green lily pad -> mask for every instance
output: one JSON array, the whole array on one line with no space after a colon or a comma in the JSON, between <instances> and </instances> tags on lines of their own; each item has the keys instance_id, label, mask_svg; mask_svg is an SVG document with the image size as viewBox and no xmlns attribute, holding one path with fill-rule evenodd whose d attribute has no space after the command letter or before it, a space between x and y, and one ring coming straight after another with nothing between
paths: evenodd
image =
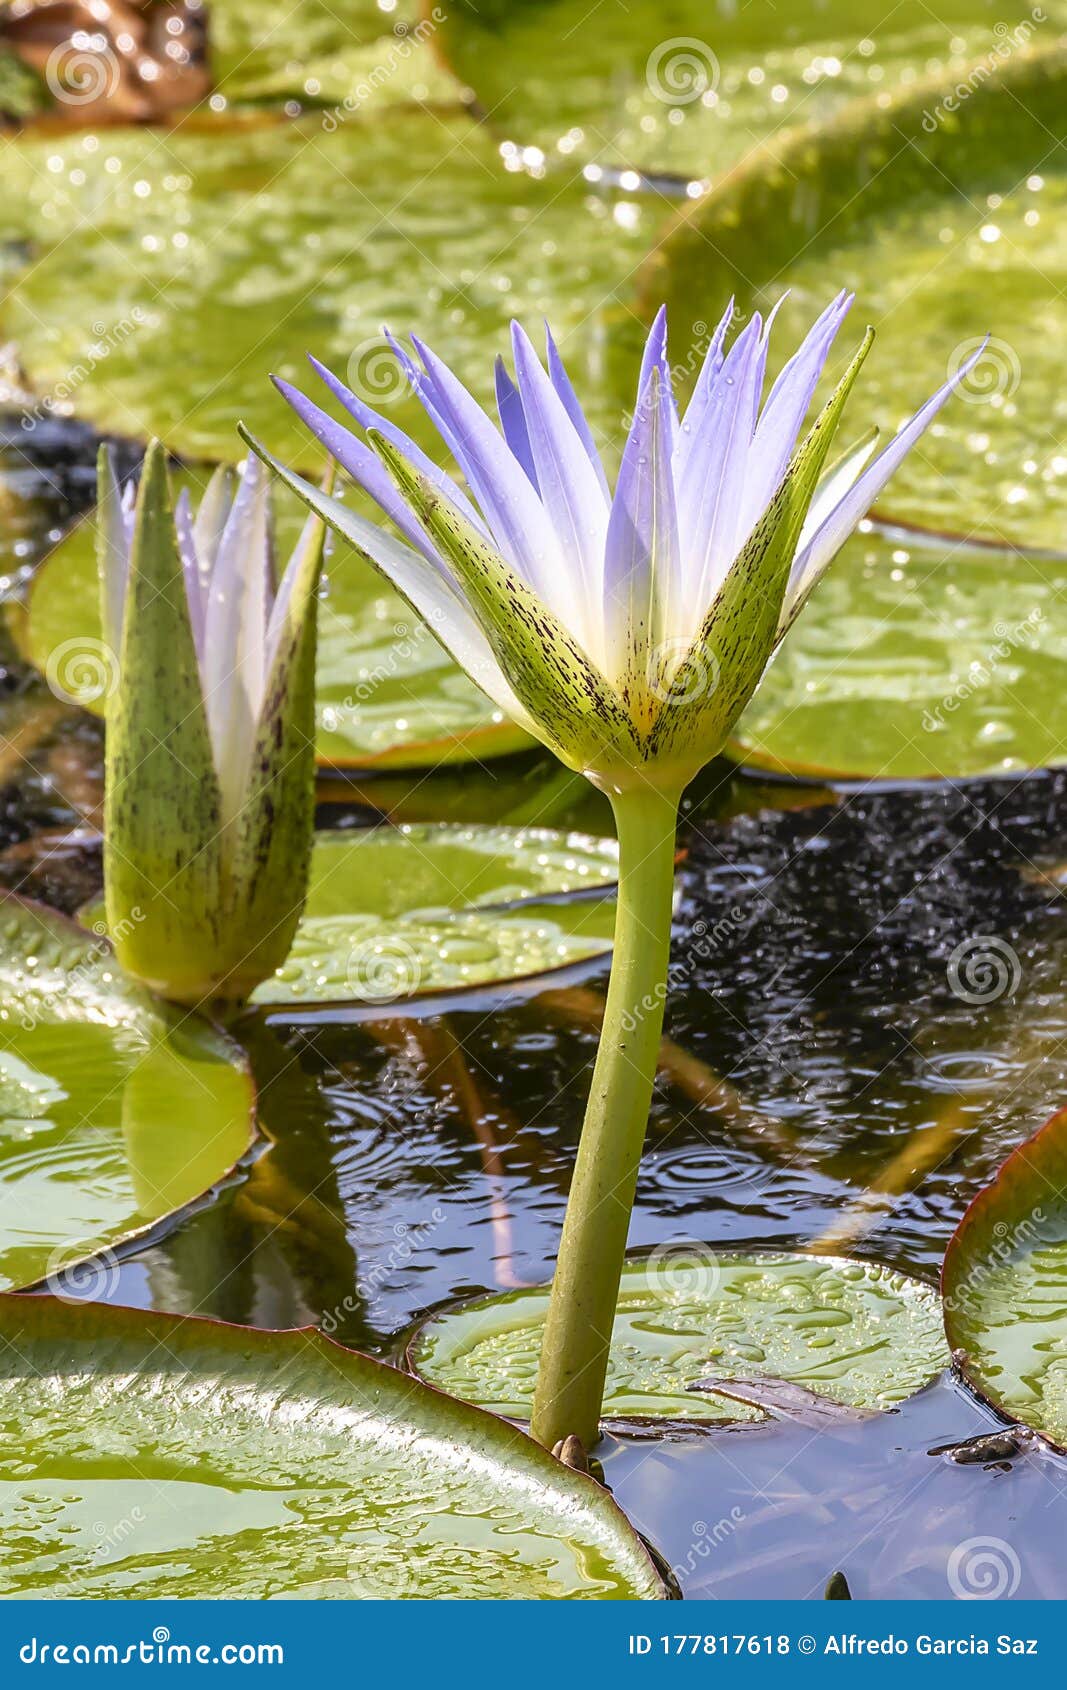
<instances>
[{"instance_id":1,"label":"green lily pad","mask_svg":"<svg viewBox=\"0 0 1067 1690\"><path fill-rule=\"evenodd\" d=\"M991 330L992 341L962 390L899 469L884 497L884 510L913 525L1034 547L1062 548L1067 530L1067 393L1050 350L1067 336L1061 231L1067 192L1061 136L1067 85L1067 53L1059 42L1041 50L1023 48L982 60L970 75L919 83L891 99L861 102L821 129L803 129L755 150L738 169L686 213L646 266L643 283L646 314L666 295L673 312L676 343L736 289L742 310L767 306L788 290L775 333L778 356L789 349L838 285L856 289L855 327L841 337L840 361L866 321L875 325L878 338L861 380L864 416L889 435Z\"/></svg>"},{"instance_id":2,"label":"green lily pad","mask_svg":"<svg viewBox=\"0 0 1067 1690\"><path fill-rule=\"evenodd\" d=\"M0 1299L0 1520L0 1594L143 1599L160 1597L662 1598L668 1593L647 1551L605 1489L566 1468L513 1427L421 1386L397 1371L307 1330L274 1333L100 1306L73 1309L48 1299Z\"/></svg>"},{"instance_id":3,"label":"green lily pad","mask_svg":"<svg viewBox=\"0 0 1067 1690\"><path fill-rule=\"evenodd\" d=\"M460 0L451 6L433 42L461 77L472 85L489 120L522 146L536 146L562 163L575 155L613 165L693 177L719 176L759 139L789 124L823 121L851 98L888 89L938 67L946 74L970 57L1003 44L1000 0L940 0L935 12L921 0L858 13L852 0L777 0L772 13L760 6L711 5L705 0L604 0L596 7L579 0ZM1055 3L1044 9L1045 19L1062 11Z\"/></svg>"},{"instance_id":4,"label":"green lily pad","mask_svg":"<svg viewBox=\"0 0 1067 1690\"><path fill-rule=\"evenodd\" d=\"M546 898L597 887L613 889L618 861L616 841L541 829L417 825L355 833L320 833L314 849L307 906L287 962L253 994L253 1003L389 1002L434 991L466 988L536 974L603 954L611 947L615 914L614 896L595 901L545 902Z\"/></svg>"},{"instance_id":5,"label":"green lily pad","mask_svg":"<svg viewBox=\"0 0 1067 1690\"><path fill-rule=\"evenodd\" d=\"M868 532L849 541L785 641L733 736L730 751L747 765L807 777L894 779L953 778L1037 769L1067 762L1067 635L1062 608L1067 601L1067 561L943 545L926 548Z\"/></svg>"},{"instance_id":6,"label":"green lily pad","mask_svg":"<svg viewBox=\"0 0 1067 1690\"><path fill-rule=\"evenodd\" d=\"M632 402L632 369L619 398L603 370L608 332L630 292L632 272L662 219L662 200L598 193L580 179L568 185L506 169L492 137L466 117L397 109L373 122L355 113L331 132L314 113L291 123L190 122L167 134L143 129L0 141L0 169L7 191L0 213L0 241L29 242L30 257L7 291L0 328L13 341L38 399L126 437L154 434L192 460L238 457L238 418L287 460L320 472L322 451L266 380L269 370L327 393L303 360L310 349L440 457L439 442L381 338L383 321L401 333L412 327L443 349L484 401L492 401L493 356L506 348L508 318L551 319L595 425L616 436L623 407Z\"/></svg>"},{"instance_id":7,"label":"green lily pad","mask_svg":"<svg viewBox=\"0 0 1067 1690\"><path fill-rule=\"evenodd\" d=\"M433 57L431 43L436 29L432 18L420 18L418 4L406 3L386 9L373 0L347 0L341 5L323 0L302 0L297 8L285 0L212 0L209 15L210 62L217 92L234 101L296 99L301 102L340 107L342 117L371 104L377 112L384 105L405 102L459 105L462 89Z\"/></svg>"},{"instance_id":8,"label":"green lily pad","mask_svg":"<svg viewBox=\"0 0 1067 1690\"><path fill-rule=\"evenodd\" d=\"M422 767L504 755L529 747L530 738L501 713L460 670L380 575L342 542L335 543L328 557L326 597L321 610L317 675L317 749L320 766L340 768ZM46 676L55 693L102 715L118 664L102 643L94 539L94 519L91 515L77 522L34 574L21 638L27 657ZM281 490L276 498L278 552L284 558L295 542L307 512ZM190 468L173 474L174 491L186 485L197 498L209 472Z\"/></svg>"},{"instance_id":9,"label":"green lily pad","mask_svg":"<svg viewBox=\"0 0 1067 1690\"><path fill-rule=\"evenodd\" d=\"M607 1422L653 1419L716 1422L764 1418L757 1408L688 1387L701 1380L763 1375L798 1385L845 1406L860 1409L885 1409L915 1393L947 1364L937 1294L927 1286L874 1263L811 1255L718 1251L703 1245L679 1243L627 1263L623 1273L604 1403ZM408 1349L408 1363L417 1375L457 1396L517 1419L529 1418L547 1304L547 1288L538 1287L475 1300L430 1318L417 1331Z\"/></svg>"},{"instance_id":10,"label":"green lily pad","mask_svg":"<svg viewBox=\"0 0 1067 1690\"><path fill-rule=\"evenodd\" d=\"M230 1039L203 1019L164 1006L120 974L107 942L45 908L6 894L0 897L0 1287L20 1287L45 1278L62 1294L99 1293L112 1267L106 1252L204 1194L247 1152L254 1138L254 1088L243 1054ZM96 1257L81 1275L72 1265Z\"/></svg>"},{"instance_id":11,"label":"green lily pad","mask_svg":"<svg viewBox=\"0 0 1067 1690\"><path fill-rule=\"evenodd\" d=\"M966 1211L946 1251L942 1275L945 1328L955 1359L969 1381L1005 1415L1037 1431L1058 1448L1067 1449L1067 1111L1061 1109L1033 1137L1014 1152Z\"/></svg>"}]
</instances>

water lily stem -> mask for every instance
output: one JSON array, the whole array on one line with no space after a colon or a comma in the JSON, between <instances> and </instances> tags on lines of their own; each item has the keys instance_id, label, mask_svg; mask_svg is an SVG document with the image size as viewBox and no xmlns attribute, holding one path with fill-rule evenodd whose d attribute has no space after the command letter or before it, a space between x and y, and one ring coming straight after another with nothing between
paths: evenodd
<instances>
[{"instance_id":1,"label":"water lily stem","mask_svg":"<svg viewBox=\"0 0 1067 1690\"><path fill-rule=\"evenodd\" d=\"M620 875L613 958L603 1026L552 1286L532 1415L532 1436L549 1448L573 1434L589 1449L597 1442L611 1334L660 1044L669 957L678 794L641 787L613 798L620 849Z\"/></svg>"}]
</instances>

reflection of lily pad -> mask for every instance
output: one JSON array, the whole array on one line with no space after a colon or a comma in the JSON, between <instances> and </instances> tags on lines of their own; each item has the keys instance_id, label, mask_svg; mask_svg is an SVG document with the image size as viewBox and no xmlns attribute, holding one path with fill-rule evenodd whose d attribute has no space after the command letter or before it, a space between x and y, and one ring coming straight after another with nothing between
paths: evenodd
<instances>
[{"instance_id":1,"label":"reflection of lily pad","mask_svg":"<svg viewBox=\"0 0 1067 1690\"><path fill-rule=\"evenodd\" d=\"M529 745L529 738L486 700L372 567L339 542L329 555L327 595L321 612L317 680L318 756L321 764L343 767L417 767L506 754ZM24 642L29 656L54 687L99 714L117 667L102 646L92 516L79 521L38 570L32 583ZM288 494L276 497L278 553L286 557L306 514ZM183 471L174 477L174 486L189 485L195 494L203 484L203 472Z\"/></svg>"},{"instance_id":2,"label":"reflection of lily pad","mask_svg":"<svg viewBox=\"0 0 1067 1690\"><path fill-rule=\"evenodd\" d=\"M201 1018L171 1010L122 977L107 943L46 909L5 894L0 904L0 1283L11 1287L32 1283L142 1231L199 1196L229 1171L250 1145L254 1131L252 1082L237 1046Z\"/></svg>"},{"instance_id":3,"label":"reflection of lily pad","mask_svg":"<svg viewBox=\"0 0 1067 1690\"><path fill-rule=\"evenodd\" d=\"M415 0L385 9L374 0L333 0L304 0L296 7L288 0L210 0L209 29L211 66L217 90L231 100L287 99L341 107L343 113L405 101L458 104L459 86L434 60L429 45L435 31L431 21L420 21Z\"/></svg>"},{"instance_id":4,"label":"reflection of lily pad","mask_svg":"<svg viewBox=\"0 0 1067 1690\"><path fill-rule=\"evenodd\" d=\"M745 763L798 775L879 778L961 777L1051 766L1067 761L1067 562L941 546L924 549L867 533L851 540L786 640L736 731L731 749Z\"/></svg>"},{"instance_id":5,"label":"reflection of lily pad","mask_svg":"<svg viewBox=\"0 0 1067 1690\"><path fill-rule=\"evenodd\" d=\"M1035 1429L1059 1447L1067 1449L1067 1161L1067 1111L1060 1111L1032 1138L1015 1151L966 1212L946 1252L942 1277L946 1333L958 1361L970 1381L1005 1415Z\"/></svg>"},{"instance_id":6,"label":"reflection of lily pad","mask_svg":"<svg viewBox=\"0 0 1067 1690\"><path fill-rule=\"evenodd\" d=\"M434 43L458 74L472 85L490 121L520 145L540 147L550 159L591 158L606 163L701 178L720 174L757 141L787 124L822 121L851 97L885 90L939 66L946 74L970 55L1001 45L1003 30L991 33L1004 13L999 0L940 0L935 11L921 0L858 12L853 0L777 0L772 14L765 6L709 4L709 0L670 0L656 4L631 0L509 0L461 0L451 6Z\"/></svg>"},{"instance_id":7,"label":"reflection of lily pad","mask_svg":"<svg viewBox=\"0 0 1067 1690\"><path fill-rule=\"evenodd\" d=\"M628 1262L623 1274L604 1404L606 1421L651 1418L716 1421L763 1418L756 1408L686 1387L705 1379L765 1375L801 1386L842 1405L860 1409L885 1409L916 1392L947 1364L937 1294L920 1283L873 1263L807 1255L719 1252L706 1246L678 1244ZM430 1319L419 1328L407 1354L417 1374L455 1395L511 1417L528 1418L540 1352L548 1292L540 1287L472 1301Z\"/></svg>"},{"instance_id":8,"label":"reflection of lily pad","mask_svg":"<svg viewBox=\"0 0 1067 1690\"><path fill-rule=\"evenodd\" d=\"M605 1490L559 1463L513 1427L413 1383L398 1372L308 1331L271 1333L119 1309L67 1307L47 1299L5 1298L0 1306L0 1397L5 1475L0 1587L4 1596L155 1597L661 1598L667 1593L648 1553Z\"/></svg>"},{"instance_id":9,"label":"reflection of lily pad","mask_svg":"<svg viewBox=\"0 0 1067 1690\"><path fill-rule=\"evenodd\" d=\"M319 387L303 360L309 349L334 366L364 396L441 451L380 336L383 320L399 331L415 326L491 399L492 355L505 349L507 319L550 317L567 350L568 332L582 330L572 373L594 419L614 434L631 392L615 399L602 371L615 298L629 295L632 270L662 216L662 203L598 195L580 180L567 187L505 170L494 141L467 118L398 110L371 126L356 113L331 133L314 113L294 123L187 125L168 134L142 130L0 142L0 167L7 191L0 213L0 240L29 240L34 255L6 297L0 327L14 342L34 390L105 430L138 437L154 433L191 458L235 458L238 417L280 454L318 471L322 452L266 380L268 370Z\"/></svg>"},{"instance_id":10,"label":"reflection of lily pad","mask_svg":"<svg viewBox=\"0 0 1067 1690\"><path fill-rule=\"evenodd\" d=\"M388 1002L435 990L463 988L530 975L602 955L612 944L615 900L544 902L545 898L613 884L617 871L616 842L545 830L427 825L319 835L314 852L307 907L287 962L253 994L254 1003Z\"/></svg>"},{"instance_id":11,"label":"reflection of lily pad","mask_svg":"<svg viewBox=\"0 0 1067 1690\"><path fill-rule=\"evenodd\" d=\"M789 290L778 321L776 346L787 349L826 301L828 281L857 290L857 323L873 322L879 337L864 370L863 392L870 419L890 433L990 329L995 337L964 390L909 456L884 495L886 509L928 527L1042 546L1062 547L1067 526L1067 393L1050 350L1067 335L1061 236L1067 181L1058 145L1067 93L1067 52L1056 43L1046 51L1016 50L959 85L927 80L892 99L853 106L823 129L798 131L753 152L722 184L689 210L645 268L645 307L650 313L665 292L673 308L676 339L736 289L743 309L767 304ZM855 331L843 336L840 358L855 341Z\"/></svg>"}]
</instances>

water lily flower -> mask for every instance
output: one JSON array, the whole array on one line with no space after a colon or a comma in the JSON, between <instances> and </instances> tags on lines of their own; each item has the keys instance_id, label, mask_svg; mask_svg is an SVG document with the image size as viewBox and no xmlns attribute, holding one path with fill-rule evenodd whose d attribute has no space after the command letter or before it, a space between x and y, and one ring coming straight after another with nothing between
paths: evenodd
<instances>
[{"instance_id":1,"label":"water lily flower","mask_svg":"<svg viewBox=\"0 0 1067 1690\"><path fill-rule=\"evenodd\" d=\"M118 659L118 684L107 705L104 868L108 927L123 967L163 995L185 1004L237 1004L285 960L302 909L312 842L314 791L314 677L318 586L323 556L324 525L310 517L279 584L275 580L268 478L257 458L251 456L235 494L231 470L216 470L195 513L185 491L172 509L164 449L153 441L146 455L136 499L122 493L109 449L100 450L97 542L104 640Z\"/></svg>"},{"instance_id":2,"label":"water lily flower","mask_svg":"<svg viewBox=\"0 0 1067 1690\"><path fill-rule=\"evenodd\" d=\"M664 311L655 318L645 347L632 419L613 493L596 442L549 331L544 364L520 325L513 325L514 374L497 362L497 425L444 362L415 336L413 357L394 340L394 352L466 484L466 491L398 428L312 359L327 388L364 433L361 438L285 381L277 387L330 454L374 500L397 532L387 531L293 474L248 436L253 447L314 510L385 574L490 698L612 799L620 841L620 884L611 985L545 1329L532 1430L549 1447L570 1434L595 1441L612 1322L658 1050L667 975L677 806L684 786L722 747L778 645L836 553L974 361L963 364L876 456L870 432L831 463L829 455L844 405L874 338L871 329L810 429L804 426L821 373L853 298L842 292L823 312L763 397L771 318L751 317L727 348L732 305L715 330L687 406L680 410L673 389Z\"/></svg>"}]
</instances>

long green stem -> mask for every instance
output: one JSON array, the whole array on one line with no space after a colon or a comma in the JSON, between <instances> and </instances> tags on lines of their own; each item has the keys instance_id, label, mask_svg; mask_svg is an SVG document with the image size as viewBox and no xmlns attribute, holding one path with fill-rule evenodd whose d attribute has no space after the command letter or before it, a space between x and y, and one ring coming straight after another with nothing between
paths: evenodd
<instances>
[{"instance_id":1,"label":"long green stem","mask_svg":"<svg viewBox=\"0 0 1067 1690\"><path fill-rule=\"evenodd\" d=\"M620 847L620 875L613 958L602 1031L550 1297L532 1416L532 1433L546 1448L575 1433L588 1449L597 1441L613 1322L659 1050L668 969L678 795L637 788L613 799Z\"/></svg>"}]
</instances>

